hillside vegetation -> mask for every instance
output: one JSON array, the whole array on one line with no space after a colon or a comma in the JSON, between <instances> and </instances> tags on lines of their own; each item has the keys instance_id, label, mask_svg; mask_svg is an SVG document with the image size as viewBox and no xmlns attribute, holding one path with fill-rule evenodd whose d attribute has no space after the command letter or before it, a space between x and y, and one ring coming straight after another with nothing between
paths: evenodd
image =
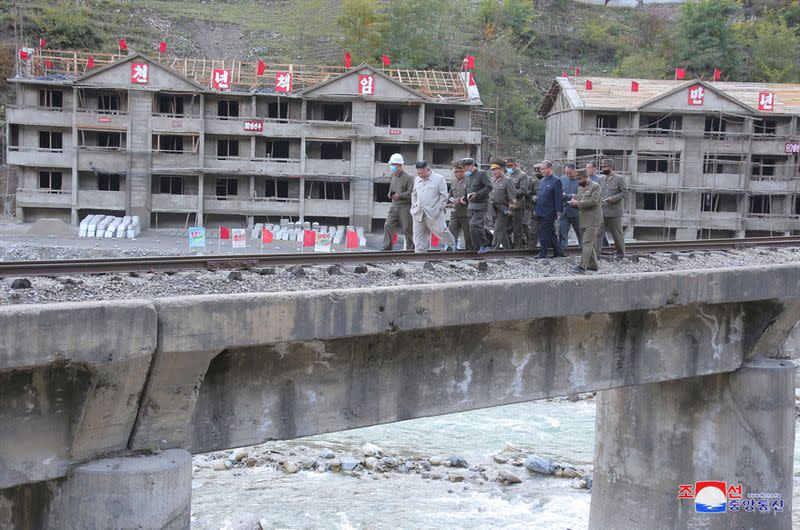
<instances>
[{"instance_id":1,"label":"hillside vegetation","mask_svg":"<svg viewBox=\"0 0 800 530\"><path fill-rule=\"evenodd\" d=\"M130 49L155 51L160 40L167 39L170 54L222 58L256 59L277 62L342 64L344 51L350 51L354 62L378 63L385 52L397 67L458 69L466 53L475 56L475 76L485 104L492 106L498 101L502 152L533 156L542 142L544 125L535 113L543 93L562 71L580 67L584 76L672 77L675 67L685 67L690 75L710 78L715 67L721 68L723 79L788 82L800 82L800 6L796 0L694 0L680 6L641 6L637 8L607 8L562 0L238 0L102 0L44 1L0 0L0 66L4 80L10 75L14 54L14 21L18 23L23 41L32 44L45 37L50 47L116 51L118 38L126 38Z\"/></svg>"}]
</instances>

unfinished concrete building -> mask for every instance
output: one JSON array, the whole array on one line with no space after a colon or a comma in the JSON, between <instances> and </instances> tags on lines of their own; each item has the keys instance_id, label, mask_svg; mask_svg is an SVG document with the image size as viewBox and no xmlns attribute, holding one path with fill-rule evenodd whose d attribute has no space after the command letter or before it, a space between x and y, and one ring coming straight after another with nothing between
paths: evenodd
<instances>
[{"instance_id":1,"label":"unfinished concrete building","mask_svg":"<svg viewBox=\"0 0 800 530\"><path fill-rule=\"evenodd\" d=\"M30 49L24 61L18 57L15 104L7 109L7 160L19 177L15 211L19 220L59 216L74 223L87 214L138 215L145 226L251 226L256 222L275 222L280 218L319 220L327 224L381 225L388 211L388 158L399 151L411 165L417 159L428 159L438 172L450 176L450 161L458 157L480 157L484 110L470 73L389 69L361 65L354 68L293 65L263 65L253 62L147 57L138 53L121 56Z\"/></svg>"},{"instance_id":2,"label":"unfinished concrete building","mask_svg":"<svg viewBox=\"0 0 800 530\"><path fill-rule=\"evenodd\" d=\"M608 155L616 160L616 170L624 176L631 189L626 205L626 236L641 239L684 239L794 234L800 233L800 176L798 160L800 148L800 85L721 82L600 78L580 79L557 78L538 111L546 120L546 156L559 162L574 161L581 165Z\"/></svg>"}]
</instances>

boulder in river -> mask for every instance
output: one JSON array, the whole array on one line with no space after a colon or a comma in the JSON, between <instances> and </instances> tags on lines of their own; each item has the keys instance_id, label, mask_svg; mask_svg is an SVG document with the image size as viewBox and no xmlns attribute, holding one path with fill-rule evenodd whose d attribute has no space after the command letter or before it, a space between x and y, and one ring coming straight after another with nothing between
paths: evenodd
<instances>
[{"instance_id":1,"label":"boulder in river","mask_svg":"<svg viewBox=\"0 0 800 530\"><path fill-rule=\"evenodd\" d=\"M282 464L283 470L284 468L285 473L289 474L293 474L298 472L300 468L299 467L296 463L289 461L284 461Z\"/></svg>"},{"instance_id":2,"label":"boulder in river","mask_svg":"<svg viewBox=\"0 0 800 530\"><path fill-rule=\"evenodd\" d=\"M444 461L445 466L450 467L456 467L467 468L468 464L466 460L462 457L456 455L452 455L447 457Z\"/></svg>"},{"instance_id":3,"label":"boulder in river","mask_svg":"<svg viewBox=\"0 0 800 530\"><path fill-rule=\"evenodd\" d=\"M518 484L523 481L516 475L510 472L506 471L499 471L495 480L500 483L505 484Z\"/></svg>"},{"instance_id":4,"label":"boulder in river","mask_svg":"<svg viewBox=\"0 0 800 530\"><path fill-rule=\"evenodd\" d=\"M555 471L555 463L550 459L534 454L528 456L525 462L525 466L529 471L547 475L552 475Z\"/></svg>"},{"instance_id":5,"label":"boulder in river","mask_svg":"<svg viewBox=\"0 0 800 530\"><path fill-rule=\"evenodd\" d=\"M362 446L361 450L364 457L376 457L380 456L382 452L381 448L374 444L371 443L367 443Z\"/></svg>"},{"instance_id":6,"label":"boulder in river","mask_svg":"<svg viewBox=\"0 0 800 530\"><path fill-rule=\"evenodd\" d=\"M335 458L335 454L331 449L327 448L323 448L320 452L319 457L325 459L331 459Z\"/></svg>"},{"instance_id":7,"label":"boulder in river","mask_svg":"<svg viewBox=\"0 0 800 530\"><path fill-rule=\"evenodd\" d=\"M350 456L341 456L340 461L341 467L343 471L352 471L358 466L360 462L354 458Z\"/></svg>"}]
</instances>

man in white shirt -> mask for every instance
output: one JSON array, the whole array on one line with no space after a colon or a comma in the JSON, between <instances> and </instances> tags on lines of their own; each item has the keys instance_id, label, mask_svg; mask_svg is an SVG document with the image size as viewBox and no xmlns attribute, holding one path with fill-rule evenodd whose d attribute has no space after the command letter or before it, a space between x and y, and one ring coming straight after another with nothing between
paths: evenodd
<instances>
[{"instance_id":1,"label":"man in white shirt","mask_svg":"<svg viewBox=\"0 0 800 530\"><path fill-rule=\"evenodd\" d=\"M417 175L411 196L411 213L413 221L413 235L415 252L419 253L428 251L430 247L431 232L449 247L454 248L455 242L452 233L448 230L445 219L445 209L449 199L445 177L437 173L434 173L427 162L423 160L416 163Z\"/></svg>"}]
</instances>

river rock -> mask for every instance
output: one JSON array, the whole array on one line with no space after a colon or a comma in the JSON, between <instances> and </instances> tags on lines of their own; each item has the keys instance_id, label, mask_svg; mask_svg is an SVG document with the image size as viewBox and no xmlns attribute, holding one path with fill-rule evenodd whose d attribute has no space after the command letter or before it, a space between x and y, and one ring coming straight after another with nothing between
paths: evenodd
<instances>
[{"instance_id":1,"label":"river rock","mask_svg":"<svg viewBox=\"0 0 800 530\"><path fill-rule=\"evenodd\" d=\"M245 459L245 466L248 467L253 467L257 464L257 460L255 458L249 457Z\"/></svg>"},{"instance_id":2,"label":"river rock","mask_svg":"<svg viewBox=\"0 0 800 530\"><path fill-rule=\"evenodd\" d=\"M233 450L230 454L228 458L233 461L239 462L246 458L248 454L247 450L243 448L238 448Z\"/></svg>"},{"instance_id":3,"label":"river rock","mask_svg":"<svg viewBox=\"0 0 800 530\"><path fill-rule=\"evenodd\" d=\"M553 474L557 477L562 478L564 477L564 472L563 468L557 467L554 472Z\"/></svg>"},{"instance_id":4,"label":"river rock","mask_svg":"<svg viewBox=\"0 0 800 530\"><path fill-rule=\"evenodd\" d=\"M396 470L400 473L409 473L410 469L405 463L403 463L398 466L397 466Z\"/></svg>"},{"instance_id":5,"label":"river rock","mask_svg":"<svg viewBox=\"0 0 800 530\"><path fill-rule=\"evenodd\" d=\"M282 464L285 473L289 474L293 474L298 472L300 468L299 467L296 463L288 461L284 461Z\"/></svg>"},{"instance_id":6,"label":"river rock","mask_svg":"<svg viewBox=\"0 0 800 530\"><path fill-rule=\"evenodd\" d=\"M341 456L340 461L341 467L343 471L352 471L359 465L359 461L354 458L350 456Z\"/></svg>"},{"instance_id":7,"label":"river rock","mask_svg":"<svg viewBox=\"0 0 800 530\"><path fill-rule=\"evenodd\" d=\"M228 468L225 461L217 461L212 464L212 469L215 471L224 471L228 469Z\"/></svg>"},{"instance_id":8,"label":"river rock","mask_svg":"<svg viewBox=\"0 0 800 530\"><path fill-rule=\"evenodd\" d=\"M430 466L441 466L443 463L444 459L440 456L434 456L429 459Z\"/></svg>"},{"instance_id":9,"label":"river rock","mask_svg":"<svg viewBox=\"0 0 800 530\"><path fill-rule=\"evenodd\" d=\"M529 471L547 475L552 475L555 471L555 465L553 460L537 455L529 455L526 460L524 465Z\"/></svg>"},{"instance_id":10,"label":"river rock","mask_svg":"<svg viewBox=\"0 0 800 530\"><path fill-rule=\"evenodd\" d=\"M570 467L566 467L563 471L563 477L572 479L581 476L580 472L574 468Z\"/></svg>"},{"instance_id":11,"label":"river rock","mask_svg":"<svg viewBox=\"0 0 800 530\"><path fill-rule=\"evenodd\" d=\"M330 463L330 467L331 471L336 472L340 472L342 469L341 463L339 459L333 459Z\"/></svg>"},{"instance_id":12,"label":"river rock","mask_svg":"<svg viewBox=\"0 0 800 530\"><path fill-rule=\"evenodd\" d=\"M399 463L396 458L390 457L384 457L382 460L382 464L388 468L394 468L398 467Z\"/></svg>"},{"instance_id":13,"label":"river rock","mask_svg":"<svg viewBox=\"0 0 800 530\"><path fill-rule=\"evenodd\" d=\"M335 454L331 449L327 448L323 448L320 452L319 457L325 459L334 459L336 455Z\"/></svg>"},{"instance_id":14,"label":"river rock","mask_svg":"<svg viewBox=\"0 0 800 530\"><path fill-rule=\"evenodd\" d=\"M369 457L365 459L364 463L366 468L371 471L376 469L378 466L379 462L377 458L373 457Z\"/></svg>"},{"instance_id":15,"label":"river rock","mask_svg":"<svg viewBox=\"0 0 800 530\"><path fill-rule=\"evenodd\" d=\"M456 473L452 473L448 474L448 480L452 482L462 482L466 479L463 475Z\"/></svg>"},{"instance_id":16,"label":"river rock","mask_svg":"<svg viewBox=\"0 0 800 530\"><path fill-rule=\"evenodd\" d=\"M494 455L493 459L496 463L501 464L505 464L510 460L506 457L501 455Z\"/></svg>"},{"instance_id":17,"label":"river rock","mask_svg":"<svg viewBox=\"0 0 800 530\"><path fill-rule=\"evenodd\" d=\"M419 466L426 471L430 471L432 463L426 460L423 460L419 462ZM415 467L413 462L408 461L404 463L410 468L408 469L412 469Z\"/></svg>"},{"instance_id":18,"label":"river rock","mask_svg":"<svg viewBox=\"0 0 800 530\"><path fill-rule=\"evenodd\" d=\"M17 278L12 281L10 285L11 289L30 289L32 286L31 281L26 278Z\"/></svg>"},{"instance_id":19,"label":"river rock","mask_svg":"<svg viewBox=\"0 0 800 530\"><path fill-rule=\"evenodd\" d=\"M499 471L495 480L500 483L507 484L518 484L522 482L521 478L514 474L507 471Z\"/></svg>"},{"instance_id":20,"label":"river rock","mask_svg":"<svg viewBox=\"0 0 800 530\"><path fill-rule=\"evenodd\" d=\"M462 457L456 455L452 455L447 457L444 461L445 466L450 467L454 467L467 468L468 464L466 460Z\"/></svg>"},{"instance_id":21,"label":"river rock","mask_svg":"<svg viewBox=\"0 0 800 530\"><path fill-rule=\"evenodd\" d=\"M375 457L379 456L382 452L381 448L374 444L370 443L367 443L362 446L361 450L364 457Z\"/></svg>"}]
</instances>

